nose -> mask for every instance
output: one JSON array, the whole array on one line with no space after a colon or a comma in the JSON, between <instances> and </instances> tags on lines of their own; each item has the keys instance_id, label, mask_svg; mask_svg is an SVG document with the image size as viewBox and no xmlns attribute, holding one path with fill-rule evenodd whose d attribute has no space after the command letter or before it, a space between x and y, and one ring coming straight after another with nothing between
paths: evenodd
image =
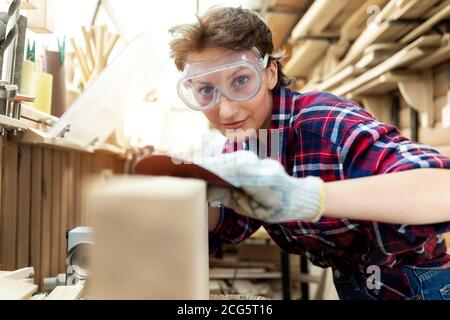
<instances>
[{"instance_id":1,"label":"nose","mask_svg":"<svg viewBox=\"0 0 450 320\"><path fill-rule=\"evenodd\" d=\"M236 114L237 114L239 109L238 107L238 103L235 101L229 99L223 95L221 95L218 102L219 114L220 118L225 119L233 119Z\"/></svg>"}]
</instances>

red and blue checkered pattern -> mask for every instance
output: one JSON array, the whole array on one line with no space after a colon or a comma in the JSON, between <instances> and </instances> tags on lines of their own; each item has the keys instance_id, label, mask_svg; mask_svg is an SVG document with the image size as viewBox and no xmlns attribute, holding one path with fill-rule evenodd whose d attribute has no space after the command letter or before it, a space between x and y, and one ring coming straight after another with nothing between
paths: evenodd
<instances>
[{"instance_id":1,"label":"red and blue checkered pattern","mask_svg":"<svg viewBox=\"0 0 450 320\"><path fill-rule=\"evenodd\" d=\"M322 92L299 93L283 87L273 93L273 104L271 128L281 132L280 147L280 161L290 175L296 177L317 176L326 181L334 181L421 168L450 168L450 160L428 146L411 141L400 134L396 127L379 122L355 102ZM410 295L412 291L401 267L407 265L418 267L450 268L450 260L442 233L450 231L450 222L430 225L400 225L343 219L323 218L316 223L297 221L274 224L267 224L238 214L227 208L222 208L220 222L209 238L210 250L213 251L225 243L236 244L246 239L262 225L275 242L287 253L306 255L313 264L355 274L361 283L365 283L367 266L378 265L382 271L382 287L378 294L381 299L399 299ZM236 144L227 143L224 150L229 153L236 150ZM353 195L349 194L343 201L351 201Z\"/></svg>"}]
</instances>

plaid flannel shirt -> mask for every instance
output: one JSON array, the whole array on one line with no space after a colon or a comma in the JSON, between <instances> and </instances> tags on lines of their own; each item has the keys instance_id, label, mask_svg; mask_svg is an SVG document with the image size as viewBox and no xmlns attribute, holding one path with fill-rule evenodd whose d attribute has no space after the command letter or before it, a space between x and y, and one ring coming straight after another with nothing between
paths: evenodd
<instances>
[{"instance_id":1,"label":"plaid flannel shirt","mask_svg":"<svg viewBox=\"0 0 450 320\"><path fill-rule=\"evenodd\" d=\"M280 160L288 173L295 177L318 176L326 182L395 172L420 168L450 168L450 159L441 155L430 147L409 140L400 134L396 127L376 121L371 115L353 101L322 92L299 93L283 87L273 91L273 105L271 127L280 131ZM331 267L335 270L350 272L355 275L360 283L365 283L368 276L367 267L371 265L379 266L382 271L382 286L378 293L378 299L400 299L410 296L412 292L402 266L445 268L450 267L450 257L447 253L446 243L442 234L450 230L450 222L425 225L401 225L343 219L323 218L315 223L300 221L272 224L262 222L237 214L232 209L222 208L218 225L208 236L211 253L224 243L236 244L246 239L262 225L284 252L307 256L313 264L323 267ZM240 148L236 143L226 142L224 152L233 152ZM345 201L351 201L353 195L349 194ZM249 149L248 142L242 148Z\"/></svg>"}]
</instances>

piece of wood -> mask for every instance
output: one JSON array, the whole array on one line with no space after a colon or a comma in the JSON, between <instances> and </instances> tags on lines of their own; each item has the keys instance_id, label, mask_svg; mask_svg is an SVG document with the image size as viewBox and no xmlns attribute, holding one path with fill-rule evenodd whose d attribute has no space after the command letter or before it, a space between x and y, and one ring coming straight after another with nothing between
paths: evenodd
<instances>
[{"instance_id":1,"label":"piece of wood","mask_svg":"<svg viewBox=\"0 0 450 320\"><path fill-rule=\"evenodd\" d=\"M442 122L442 124L445 128L445 124L443 121L442 115L444 107L450 106L450 92L449 94L438 97L434 99L434 105L435 121L438 122Z\"/></svg>"},{"instance_id":2,"label":"piece of wood","mask_svg":"<svg viewBox=\"0 0 450 320\"><path fill-rule=\"evenodd\" d=\"M437 23L450 15L450 1L446 0L447 5L444 7L431 17L419 26L402 38L400 41L401 44L406 44L418 37L424 34L429 30Z\"/></svg>"},{"instance_id":3,"label":"piece of wood","mask_svg":"<svg viewBox=\"0 0 450 320\"><path fill-rule=\"evenodd\" d=\"M313 65L320 59L322 54L325 52L329 45L329 42L325 40L305 40L301 45L296 48L292 57L286 64L284 69L287 75L294 77L299 77L306 76Z\"/></svg>"},{"instance_id":4,"label":"piece of wood","mask_svg":"<svg viewBox=\"0 0 450 320\"><path fill-rule=\"evenodd\" d=\"M4 202L3 193L3 171L4 170L0 169L0 270L5 270L4 254L3 252L5 248L2 244L3 239L3 235L2 222L4 218L3 217L4 214L2 209L3 207L3 200ZM0 158L3 162L3 154L4 140L6 139L4 136L0 135Z\"/></svg>"},{"instance_id":5,"label":"piece of wood","mask_svg":"<svg viewBox=\"0 0 450 320\"><path fill-rule=\"evenodd\" d=\"M385 123L392 123L392 97L389 95L384 95L380 96L366 96L362 97L363 104L366 109L380 122Z\"/></svg>"},{"instance_id":6,"label":"piece of wood","mask_svg":"<svg viewBox=\"0 0 450 320\"><path fill-rule=\"evenodd\" d=\"M99 183L91 187L87 209L95 231L95 244L92 249L88 297L94 299L208 299L209 292L207 240L208 236L206 194L206 184L202 180L161 177L124 176L108 178L107 183ZM122 252L118 256L116 250Z\"/></svg>"},{"instance_id":7,"label":"piece of wood","mask_svg":"<svg viewBox=\"0 0 450 320\"><path fill-rule=\"evenodd\" d=\"M283 45L290 33L295 24L298 19L298 12L268 12L265 19L268 25L272 32L273 36L273 40L274 48L279 49Z\"/></svg>"},{"instance_id":8,"label":"piece of wood","mask_svg":"<svg viewBox=\"0 0 450 320\"><path fill-rule=\"evenodd\" d=\"M423 36L394 55L382 63L371 69L355 79L333 90L336 95L343 95L370 81L395 68L397 68L421 56L425 55L426 51L420 48L427 45L437 42L439 37L431 36Z\"/></svg>"},{"instance_id":9,"label":"piece of wood","mask_svg":"<svg viewBox=\"0 0 450 320\"><path fill-rule=\"evenodd\" d=\"M43 161L42 188L42 211L41 215L42 222L41 235L42 239L41 250L41 276L46 277L55 276L51 274L51 234L52 212L52 189L53 159L53 150L46 148L43 151Z\"/></svg>"},{"instance_id":10,"label":"piece of wood","mask_svg":"<svg viewBox=\"0 0 450 320\"><path fill-rule=\"evenodd\" d=\"M80 281L75 284L76 285L70 286L57 286L46 298L46 300L78 300L83 297L85 290L85 283L84 281Z\"/></svg>"},{"instance_id":11,"label":"piece of wood","mask_svg":"<svg viewBox=\"0 0 450 320\"><path fill-rule=\"evenodd\" d=\"M435 121L434 116L433 82L432 74L431 71L425 71L421 73L419 78L415 77L411 78L407 78L398 82L398 86L401 93L404 98L409 105L418 111L426 114L427 123L422 123L422 126L427 127L432 127Z\"/></svg>"},{"instance_id":12,"label":"piece of wood","mask_svg":"<svg viewBox=\"0 0 450 320\"><path fill-rule=\"evenodd\" d=\"M107 62L108 59L119 38L119 35L116 34L111 37L107 43L103 58L103 67L106 66Z\"/></svg>"},{"instance_id":13,"label":"piece of wood","mask_svg":"<svg viewBox=\"0 0 450 320\"><path fill-rule=\"evenodd\" d=\"M441 123L436 123L433 128L428 128L420 127L418 134L419 142L432 146L446 145L450 145L450 128L443 128Z\"/></svg>"},{"instance_id":14,"label":"piece of wood","mask_svg":"<svg viewBox=\"0 0 450 320\"><path fill-rule=\"evenodd\" d=\"M86 82L89 80L91 72L89 70L87 63L86 58L82 52L81 49L76 43L74 38L70 38L70 40L73 50L78 61L81 69L84 81Z\"/></svg>"},{"instance_id":15,"label":"piece of wood","mask_svg":"<svg viewBox=\"0 0 450 320\"><path fill-rule=\"evenodd\" d=\"M51 200L52 198L51 207L51 249L50 253L51 263L50 273L52 277L63 271L59 268L61 259L62 261L66 256L60 257L60 247L61 233L64 233L61 229L61 160L62 152L54 149L52 159L52 179Z\"/></svg>"},{"instance_id":16,"label":"piece of wood","mask_svg":"<svg viewBox=\"0 0 450 320\"><path fill-rule=\"evenodd\" d=\"M442 108L441 114L442 120L442 127L445 128L450 128L450 98L449 96L448 102L446 106Z\"/></svg>"},{"instance_id":17,"label":"piece of wood","mask_svg":"<svg viewBox=\"0 0 450 320\"><path fill-rule=\"evenodd\" d=\"M90 70L93 70L95 64L95 60L92 49L91 44L91 36L90 32L87 31L86 27L82 26L81 28L83 36L85 43L86 52L90 63Z\"/></svg>"},{"instance_id":18,"label":"piece of wood","mask_svg":"<svg viewBox=\"0 0 450 320\"><path fill-rule=\"evenodd\" d=\"M34 267L36 282L41 287L41 239L42 219L41 215L42 201L42 188L43 184L42 175L42 147L32 147L32 166L31 189L31 200L30 243L30 264Z\"/></svg>"},{"instance_id":19,"label":"piece of wood","mask_svg":"<svg viewBox=\"0 0 450 320\"><path fill-rule=\"evenodd\" d=\"M0 278L14 280L20 280L32 277L34 276L34 268L32 267L25 267L14 271L4 272L0 273Z\"/></svg>"},{"instance_id":20,"label":"piece of wood","mask_svg":"<svg viewBox=\"0 0 450 320\"><path fill-rule=\"evenodd\" d=\"M73 211L73 218L71 218L71 222L73 222L72 228L73 227L81 225L81 211L82 205L81 207L82 199L82 177L83 173L82 168L82 154L77 152L76 151L74 158L74 163L73 167L74 173L73 180L74 178L73 187L73 194L74 198Z\"/></svg>"},{"instance_id":21,"label":"piece of wood","mask_svg":"<svg viewBox=\"0 0 450 320\"><path fill-rule=\"evenodd\" d=\"M338 72L349 65L354 63L359 59L366 48L373 43L378 42L395 41L398 36L398 29L405 29L404 25L393 24L393 21L403 18L416 6L421 2L418 0L403 1L399 2L396 0L391 0L373 20L355 41L348 51L346 55L336 68L334 72ZM394 28L394 32L389 32L390 36L386 36L388 33L388 30ZM395 35L393 38L392 34Z\"/></svg>"},{"instance_id":22,"label":"piece of wood","mask_svg":"<svg viewBox=\"0 0 450 320\"><path fill-rule=\"evenodd\" d=\"M59 251L58 272L61 273L65 272L65 258L67 253L67 249L66 232L69 226L69 193L71 192L72 188L68 185L69 181L69 164L70 166L69 160L71 153L67 152L61 152L61 181L60 210L60 215L59 238Z\"/></svg>"},{"instance_id":23,"label":"piece of wood","mask_svg":"<svg viewBox=\"0 0 450 320\"><path fill-rule=\"evenodd\" d=\"M439 64L445 61L448 61L450 56L450 42L446 43L448 44L445 44L434 51L428 55L420 59L416 62L412 64L408 68L412 70L415 70L428 68Z\"/></svg>"},{"instance_id":24,"label":"piece of wood","mask_svg":"<svg viewBox=\"0 0 450 320\"><path fill-rule=\"evenodd\" d=\"M26 145L19 145L19 165L17 197L18 197L18 217L17 240L17 267L22 268L30 265L30 221L31 187L31 147Z\"/></svg>"},{"instance_id":25,"label":"piece of wood","mask_svg":"<svg viewBox=\"0 0 450 320\"><path fill-rule=\"evenodd\" d=\"M447 95L448 91L450 91L450 59L449 61L439 65L434 68L433 67L434 87L434 96L435 98L440 97Z\"/></svg>"},{"instance_id":26,"label":"piece of wood","mask_svg":"<svg viewBox=\"0 0 450 320\"><path fill-rule=\"evenodd\" d=\"M434 147L439 153L448 157L450 157L450 145L445 145L443 146L436 146ZM450 245L450 240L447 240L447 245ZM445 234L448 236L450 236L450 233ZM449 239L448 237L445 239Z\"/></svg>"},{"instance_id":27,"label":"piece of wood","mask_svg":"<svg viewBox=\"0 0 450 320\"><path fill-rule=\"evenodd\" d=\"M15 280L0 278L0 300L23 300L31 298L32 294L37 291L37 285L31 284L24 282Z\"/></svg>"},{"instance_id":28,"label":"piece of wood","mask_svg":"<svg viewBox=\"0 0 450 320\"><path fill-rule=\"evenodd\" d=\"M247 271L244 269L238 269L237 273L233 268L216 270L216 268L212 268L209 273L209 277L213 280L222 279L281 279L281 273L277 271L269 271L259 272Z\"/></svg>"},{"instance_id":29,"label":"piece of wood","mask_svg":"<svg viewBox=\"0 0 450 320\"><path fill-rule=\"evenodd\" d=\"M0 245L2 246L2 269L13 270L17 268L17 243L16 239L17 235L17 208L18 156L17 144L6 140L3 147L3 164L2 168L3 172L2 191L2 206L1 210L3 211L1 225L1 241Z\"/></svg>"},{"instance_id":30,"label":"piece of wood","mask_svg":"<svg viewBox=\"0 0 450 320\"><path fill-rule=\"evenodd\" d=\"M347 4L347 0L338 1L328 0L317 0L313 2L313 3L294 28L292 32L291 36L294 40L308 35L315 35L319 34L324 31L327 26L341 11Z\"/></svg>"}]
</instances>

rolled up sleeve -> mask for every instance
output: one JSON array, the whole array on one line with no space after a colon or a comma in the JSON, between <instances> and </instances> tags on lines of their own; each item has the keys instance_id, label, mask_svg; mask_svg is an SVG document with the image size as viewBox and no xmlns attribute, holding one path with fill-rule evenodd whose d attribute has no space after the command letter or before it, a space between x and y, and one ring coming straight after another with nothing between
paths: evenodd
<instances>
[{"instance_id":1,"label":"rolled up sleeve","mask_svg":"<svg viewBox=\"0 0 450 320\"><path fill-rule=\"evenodd\" d=\"M217 226L209 234L209 249L210 255L224 244L238 244L251 236L261 225L260 221L244 216L238 214L231 209L223 207L220 208L220 217Z\"/></svg>"}]
</instances>

